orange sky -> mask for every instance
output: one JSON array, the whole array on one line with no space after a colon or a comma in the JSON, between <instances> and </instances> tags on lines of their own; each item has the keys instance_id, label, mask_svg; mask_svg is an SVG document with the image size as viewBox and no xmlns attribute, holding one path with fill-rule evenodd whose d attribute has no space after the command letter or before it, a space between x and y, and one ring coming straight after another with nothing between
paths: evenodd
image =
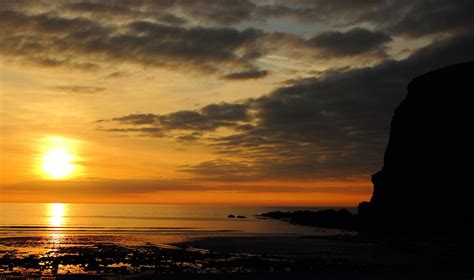
<instances>
[{"instance_id":1,"label":"orange sky","mask_svg":"<svg viewBox=\"0 0 474 280\"><path fill-rule=\"evenodd\" d=\"M60 1L49 3L38 1L6 1L0 10L0 202L164 203L353 206L370 198L372 189L369 177L381 167L392 112L404 96L407 82L433 62L431 46L439 52L455 43L454 38L464 30L452 25L430 31L403 29L402 14L416 11L416 7L394 10L390 3L370 3L368 7L324 6L324 1L271 2L247 1L216 2L203 12L201 1L165 1L108 4L96 2ZM393 13L389 20L378 18L371 10ZM450 57L459 53L452 50L440 57ZM277 12L285 4L287 9Z\"/></svg>"}]
</instances>

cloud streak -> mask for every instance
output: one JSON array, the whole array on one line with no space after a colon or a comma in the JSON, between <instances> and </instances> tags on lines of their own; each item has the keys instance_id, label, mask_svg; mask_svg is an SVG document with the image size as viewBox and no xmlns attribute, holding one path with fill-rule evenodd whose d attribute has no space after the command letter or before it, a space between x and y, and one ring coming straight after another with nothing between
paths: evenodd
<instances>
[{"instance_id":1,"label":"cloud streak","mask_svg":"<svg viewBox=\"0 0 474 280\"><path fill-rule=\"evenodd\" d=\"M250 70L248 71L236 72L228 74L224 76L223 75L223 79L230 80L244 80L255 79L259 79L263 78L267 76L269 72L266 70Z\"/></svg>"},{"instance_id":2,"label":"cloud streak","mask_svg":"<svg viewBox=\"0 0 474 280\"><path fill-rule=\"evenodd\" d=\"M80 86L60 86L52 88L61 91L69 92L79 94L93 94L101 92L107 89L106 88L102 87Z\"/></svg>"},{"instance_id":3,"label":"cloud streak","mask_svg":"<svg viewBox=\"0 0 474 280\"><path fill-rule=\"evenodd\" d=\"M308 44L313 47L320 49L323 55L338 56L351 56L371 52L375 52L384 53L385 45L393 40L392 39L389 34L381 31L372 31L362 28L354 28L346 32L332 31L323 32L317 35L308 40Z\"/></svg>"}]
</instances>

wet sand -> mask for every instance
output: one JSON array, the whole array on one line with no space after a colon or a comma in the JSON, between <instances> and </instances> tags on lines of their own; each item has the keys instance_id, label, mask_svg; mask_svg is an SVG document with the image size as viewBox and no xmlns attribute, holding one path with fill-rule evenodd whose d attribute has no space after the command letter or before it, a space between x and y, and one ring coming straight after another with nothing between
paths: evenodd
<instances>
[{"instance_id":1,"label":"wet sand","mask_svg":"<svg viewBox=\"0 0 474 280\"><path fill-rule=\"evenodd\" d=\"M442 239L420 239L416 240L346 235L324 237L318 236L283 237L235 237L207 238L181 243L184 248L203 248L218 252L250 253L263 256L271 255L280 257L297 263L309 265L304 269L309 269L312 276L329 277L326 279L360 279L471 279L474 275L474 258L469 244L462 240Z\"/></svg>"},{"instance_id":2,"label":"wet sand","mask_svg":"<svg viewBox=\"0 0 474 280\"><path fill-rule=\"evenodd\" d=\"M0 278L23 279L42 276L52 279L235 279L426 279L471 279L472 257L463 245L451 242L433 241L421 241L415 242L378 240L377 241L351 236L316 237L300 236L274 236L206 237L173 244L152 244L124 243L120 236L83 236L79 238L64 239L61 243L51 243L50 237L18 237L0 238ZM30 249L35 246L39 249L35 252Z\"/></svg>"}]
</instances>

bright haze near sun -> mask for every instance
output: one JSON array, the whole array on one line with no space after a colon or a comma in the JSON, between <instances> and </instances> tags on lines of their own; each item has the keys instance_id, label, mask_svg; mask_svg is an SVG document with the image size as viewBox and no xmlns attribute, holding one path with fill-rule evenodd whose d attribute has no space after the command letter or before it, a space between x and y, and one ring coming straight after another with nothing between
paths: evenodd
<instances>
[{"instance_id":1,"label":"bright haze near sun","mask_svg":"<svg viewBox=\"0 0 474 280\"><path fill-rule=\"evenodd\" d=\"M351 206L370 198L372 189L369 175L380 169L393 111L406 94L406 86L412 78L433 69L473 59L474 1L365 1L299 0L159 1L16 1L0 0L0 187L1 201L22 202L168 203Z\"/></svg>"}]
</instances>

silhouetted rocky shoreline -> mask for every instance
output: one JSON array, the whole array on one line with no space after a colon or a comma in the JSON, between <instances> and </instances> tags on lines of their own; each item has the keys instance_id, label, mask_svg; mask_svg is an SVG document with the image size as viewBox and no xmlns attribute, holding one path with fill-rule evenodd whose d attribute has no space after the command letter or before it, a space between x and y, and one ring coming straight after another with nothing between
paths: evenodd
<instances>
[{"instance_id":1,"label":"silhouetted rocky shoreline","mask_svg":"<svg viewBox=\"0 0 474 280\"><path fill-rule=\"evenodd\" d=\"M391 123L390 138L385 152L383 169L372 176L374 190L370 202L361 202L356 216L345 210L324 210L315 212L307 211L262 213L263 217L286 220L294 224L331 228L354 229L366 232L377 232L385 234L393 234L434 236L438 235L456 238L471 238L473 225L474 203L470 183L470 164L465 160L470 160L472 155L472 138L470 134L472 104L470 100L472 93L472 77L474 77L474 62L467 62L432 71L412 80L408 86L408 95L396 110Z\"/></svg>"},{"instance_id":2,"label":"silhouetted rocky shoreline","mask_svg":"<svg viewBox=\"0 0 474 280\"><path fill-rule=\"evenodd\" d=\"M287 221L291 223L299 225L319 227L326 228L343 229L354 230L358 228L358 224L357 215L353 214L346 209L335 210L333 209L327 209L329 210L311 211L304 211L284 212L278 211L263 213L259 216L274 219Z\"/></svg>"}]
</instances>

